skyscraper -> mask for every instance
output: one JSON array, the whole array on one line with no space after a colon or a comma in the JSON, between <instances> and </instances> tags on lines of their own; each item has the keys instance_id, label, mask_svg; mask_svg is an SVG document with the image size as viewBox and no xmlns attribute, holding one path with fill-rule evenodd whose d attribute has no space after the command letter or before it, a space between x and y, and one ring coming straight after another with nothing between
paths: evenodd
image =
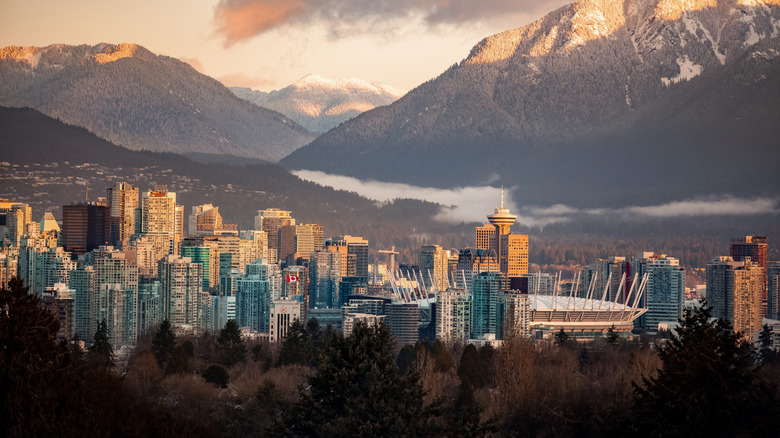
<instances>
[{"instance_id":1,"label":"skyscraper","mask_svg":"<svg viewBox=\"0 0 780 438\"><path fill-rule=\"evenodd\" d=\"M767 312L767 318L774 319L780 319L780 261L775 261L771 262L768 262L767 271L767 299L768 303Z\"/></svg>"},{"instance_id":2,"label":"skyscraper","mask_svg":"<svg viewBox=\"0 0 780 438\"><path fill-rule=\"evenodd\" d=\"M143 192L141 203L141 215L142 219L141 234L151 242L155 248L156 260L160 260L169 254L174 254L178 244L177 231L179 227L176 200L176 193L167 191L167 186L156 186L154 190Z\"/></svg>"},{"instance_id":3,"label":"skyscraper","mask_svg":"<svg viewBox=\"0 0 780 438\"><path fill-rule=\"evenodd\" d=\"M768 261L768 242L766 236L752 236L748 235L740 239L733 239L730 244L730 256L736 261L743 261L747 258L751 259L752 263L765 269L765 275ZM761 311L762 317L767 315L768 309L768 301L767 278L762 279L764 284L762 292L762 307Z\"/></svg>"},{"instance_id":4,"label":"skyscraper","mask_svg":"<svg viewBox=\"0 0 780 438\"><path fill-rule=\"evenodd\" d=\"M728 319L734 325L734 330L742 333L745 338L752 340L755 332L761 328L764 281L767 269L754 264L748 256L742 261L734 261L731 257L723 256L707 264L706 268L707 282L707 300L713 307L713 316Z\"/></svg>"},{"instance_id":5,"label":"skyscraper","mask_svg":"<svg viewBox=\"0 0 780 438\"><path fill-rule=\"evenodd\" d=\"M118 247L123 247L127 245L135 231L135 213L138 208L139 196L139 190L128 183L117 183L107 189L108 206L110 217L110 223L109 244Z\"/></svg>"},{"instance_id":6,"label":"skyscraper","mask_svg":"<svg viewBox=\"0 0 780 438\"><path fill-rule=\"evenodd\" d=\"M499 310L500 298L504 290L505 279L502 273L490 272L484 272L474 276L472 293L473 299L473 314L472 337L476 339L488 334L498 335L501 322L501 316Z\"/></svg>"},{"instance_id":7,"label":"skyscraper","mask_svg":"<svg viewBox=\"0 0 780 438\"><path fill-rule=\"evenodd\" d=\"M94 281L91 293L92 331L93 335L100 320L107 319L112 344L116 350L123 345L135 345L138 334L137 328L138 288L138 269L132 262L125 257L125 253L110 246L102 246L90 253L88 259L94 270Z\"/></svg>"},{"instance_id":8,"label":"skyscraper","mask_svg":"<svg viewBox=\"0 0 780 438\"><path fill-rule=\"evenodd\" d=\"M161 281L161 289L163 297L163 312L174 328L194 330L196 333L205 328L201 326L202 313L202 264L194 263L190 258L173 255L169 255L159 261L159 277Z\"/></svg>"},{"instance_id":9,"label":"skyscraper","mask_svg":"<svg viewBox=\"0 0 780 438\"><path fill-rule=\"evenodd\" d=\"M279 230L282 226L289 225L295 225L295 219L291 217L291 212L282 210L273 207L272 209L258 210L254 220L255 230L265 231L268 236L268 249L276 252L278 258L282 258L279 254L280 247ZM271 260L274 264L277 260Z\"/></svg>"},{"instance_id":10,"label":"skyscraper","mask_svg":"<svg viewBox=\"0 0 780 438\"><path fill-rule=\"evenodd\" d=\"M108 244L109 239L110 223L109 211L107 206L90 203L79 203L79 204L63 206L62 245L74 258Z\"/></svg>"},{"instance_id":11,"label":"skyscraper","mask_svg":"<svg viewBox=\"0 0 780 438\"><path fill-rule=\"evenodd\" d=\"M321 250L313 252L309 264L309 280L310 296L309 303L310 307L319 308L337 308L339 305L339 284L341 277L341 253L327 250Z\"/></svg>"},{"instance_id":12,"label":"skyscraper","mask_svg":"<svg viewBox=\"0 0 780 438\"><path fill-rule=\"evenodd\" d=\"M452 288L438 292L436 307L436 338L446 343L458 342L465 343L470 337L472 330L473 309L472 296L464 289Z\"/></svg>"},{"instance_id":13,"label":"skyscraper","mask_svg":"<svg viewBox=\"0 0 780 438\"><path fill-rule=\"evenodd\" d=\"M309 259L311 253L324 247L324 229L321 225L313 224L299 224L297 225L284 225L279 228L279 249L278 256L280 260L284 260L293 255L297 258ZM291 266L295 264L293 260L289 260L287 265Z\"/></svg>"},{"instance_id":14,"label":"skyscraper","mask_svg":"<svg viewBox=\"0 0 780 438\"><path fill-rule=\"evenodd\" d=\"M676 322L682 315L685 292L685 269L679 266L679 260L665 255L642 252L634 260L634 269L638 272L640 280L645 274L649 274L644 296L641 303L649 310L635 321L635 326L646 332L657 332L659 322Z\"/></svg>"},{"instance_id":15,"label":"skyscraper","mask_svg":"<svg viewBox=\"0 0 780 438\"><path fill-rule=\"evenodd\" d=\"M269 264L262 261L256 261L246 267L246 274L236 280L236 304L237 322L242 327L249 327L252 331L268 333L270 320L270 306L273 299L274 299L271 286L271 278L278 266Z\"/></svg>"},{"instance_id":16,"label":"skyscraper","mask_svg":"<svg viewBox=\"0 0 780 438\"><path fill-rule=\"evenodd\" d=\"M419 258L420 271L425 278L427 282L434 282L439 291L443 291L447 289L447 279L449 272L449 251L444 251L440 245L428 245L421 247Z\"/></svg>"}]
</instances>

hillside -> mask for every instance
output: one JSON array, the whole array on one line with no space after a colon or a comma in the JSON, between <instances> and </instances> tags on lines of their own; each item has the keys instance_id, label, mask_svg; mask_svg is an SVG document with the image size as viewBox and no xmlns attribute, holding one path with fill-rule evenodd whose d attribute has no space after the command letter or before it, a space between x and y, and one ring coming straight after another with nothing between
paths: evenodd
<instances>
[{"instance_id":1,"label":"hillside","mask_svg":"<svg viewBox=\"0 0 780 438\"><path fill-rule=\"evenodd\" d=\"M324 133L345 121L374 108L391 104L403 95L405 91L383 84L373 83L357 79L345 79L331 80L312 73L284 88L267 93L248 88L236 87L230 88L236 95L257 105L277 111L289 117L310 131L318 133Z\"/></svg>"},{"instance_id":2,"label":"hillside","mask_svg":"<svg viewBox=\"0 0 780 438\"><path fill-rule=\"evenodd\" d=\"M727 193L743 196L780 193L780 181L773 170L780 157L777 146L780 135L780 11L777 0L763 2L699 0L681 3L668 0L582 0L559 9L533 23L486 38L474 47L468 57L436 78L418 87L390 106L369 111L339 126L282 160L282 165L360 177L444 187L489 183L515 187L514 200L541 205L562 203L592 206L644 204Z\"/></svg>"},{"instance_id":3,"label":"hillside","mask_svg":"<svg viewBox=\"0 0 780 438\"><path fill-rule=\"evenodd\" d=\"M69 124L84 127L98 136L129 149L179 153L225 154L276 161L313 139L313 135L288 118L276 112L258 107L238 98L219 82L199 73L187 64L172 58L156 55L135 44L100 44L93 46L5 47L0 52L0 106L29 107Z\"/></svg>"}]
</instances>

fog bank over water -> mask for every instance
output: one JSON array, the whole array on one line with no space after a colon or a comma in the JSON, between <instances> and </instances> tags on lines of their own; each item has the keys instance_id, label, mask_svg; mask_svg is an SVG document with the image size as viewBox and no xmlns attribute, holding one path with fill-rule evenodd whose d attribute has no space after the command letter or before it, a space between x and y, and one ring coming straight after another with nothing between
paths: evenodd
<instances>
[{"instance_id":1,"label":"fog bank over water","mask_svg":"<svg viewBox=\"0 0 780 438\"><path fill-rule=\"evenodd\" d=\"M546 206L526 206L518 207L511 197L512 188L507 188L504 193L504 203L511 213L518 216L517 223L531 227L542 227L550 223L571 221L578 216L609 215L627 218L661 218L706 216L775 214L780 212L777 199L764 197L750 198L739 198L729 195L696 198L649 206L629 206L618 208L581 209L561 204ZM291 172L300 178L337 189L355 192L364 197L381 202L386 202L401 198L411 198L437 203L443 206L441 210L434 218L439 221L455 223L466 222L485 222L487 217L500 204L501 188L486 186L459 187L448 189L421 187L399 183L390 183L373 180L360 180L352 177L328 174L320 171L299 170Z\"/></svg>"}]
</instances>

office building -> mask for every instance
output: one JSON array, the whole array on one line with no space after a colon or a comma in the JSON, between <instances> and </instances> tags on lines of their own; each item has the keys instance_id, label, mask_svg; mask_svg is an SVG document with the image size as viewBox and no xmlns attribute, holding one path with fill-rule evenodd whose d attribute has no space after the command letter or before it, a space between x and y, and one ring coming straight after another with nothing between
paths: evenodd
<instances>
[{"instance_id":1,"label":"office building","mask_svg":"<svg viewBox=\"0 0 780 438\"><path fill-rule=\"evenodd\" d=\"M679 264L679 260L665 255L646 252L641 252L634 258L633 265L640 278L649 273L646 288L641 305L647 308L647 312L635 321L636 327L645 332L654 333L658 331L658 324L662 322L674 323L682 317L683 305L685 298L685 270Z\"/></svg>"},{"instance_id":2,"label":"office building","mask_svg":"<svg viewBox=\"0 0 780 438\"><path fill-rule=\"evenodd\" d=\"M63 221L61 233L62 247L75 258L102 246L108 245L110 226L109 210L107 206L93 203L81 203L63 206Z\"/></svg>"},{"instance_id":3,"label":"office building","mask_svg":"<svg viewBox=\"0 0 780 438\"><path fill-rule=\"evenodd\" d=\"M279 228L279 247L278 256L280 260L287 260L287 265L290 266L297 264L298 258L307 262L312 252L320 250L324 247L324 227L316 224L299 224L297 225L284 225ZM289 256L294 256L288 260Z\"/></svg>"},{"instance_id":4,"label":"office building","mask_svg":"<svg viewBox=\"0 0 780 438\"><path fill-rule=\"evenodd\" d=\"M294 320L301 320L301 303L295 300L277 299L270 302L269 335L270 342L281 342L285 340L289 331L290 326Z\"/></svg>"},{"instance_id":5,"label":"office building","mask_svg":"<svg viewBox=\"0 0 780 438\"><path fill-rule=\"evenodd\" d=\"M515 223L517 216L510 214L509 209L504 206L504 196L502 188L500 207L496 207L492 215L487 216L489 223L493 228L492 233L487 223L475 229L475 243L477 250L491 250L495 252L495 256L499 264L499 271L503 273L506 278L519 276L528 273L528 235L516 235L511 232L511 226Z\"/></svg>"},{"instance_id":6,"label":"office building","mask_svg":"<svg viewBox=\"0 0 780 438\"><path fill-rule=\"evenodd\" d=\"M270 313L270 305L274 299L271 286L271 280L278 266L265 263L257 260L246 267L246 274L236 279L236 305L237 321L240 327L248 327L252 331L256 332L269 333Z\"/></svg>"},{"instance_id":7,"label":"office building","mask_svg":"<svg viewBox=\"0 0 780 438\"><path fill-rule=\"evenodd\" d=\"M417 303L402 303L390 303L385 305L386 322L398 345L414 345L419 339L420 310Z\"/></svg>"},{"instance_id":8,"label":"office building","mask_svg":"<svg viewBox=\"0 0 780 438\"><path fill-rule=\"evenodd\" d=\"M233 224L224 224L220 213L219 212L219 207L215 207L211 204L205 204L197 206L193 206L189 217L188 228L188 236L215 235L221 235L225 234L238 235L237 225Z\"/></svg>"},{"instance_id":9,"label":"office building","mask_svg":"<svg viewBox=\"0 0 780 438\"><path fill-rule=\"evenodd\" d=\"M268 249L276 251L278 259L282 257L278 255L280 250L279 230L282 226L291 225L295 225L295 219L291 217L291 212L282 210L273 207L272 209L258 210L254 220L255 230L260 230L266 232L268 237ZM271 261L275 263L276 259Z\"/></svg>"},{"instance_id":10,"label":"office building","mask_svg":"<svg viewBox=\"0 0 780 438\"><path fill-rule=\"evenodd\" d=\"M474 276L472 293L473 301L473 311L472 338L478 339L483 337L488 334L498 336L501 323L501 315L499 311L500 299L505 289L505 280L502 273L490 272L484 272Z\"/></svg>"},{"instance_id":11,"label":"office building","mask_svg":"<svg viewBox=\"0 0 780 438\"><path fill-rule=\"evenodd\" d=\"M310 307L319 308L338 308L340 303L339 292L339 285L341 278L341 253L323 249L312 253L309 264L309 293L310 297L309 302Z\"/></svg>"},{"instance_id":12,"label":"office building","mask_svg":"<svg viewBox=\"0 0 780 438\"><path fill-rule=\"evenodd\" d=\"M500 314L502 323L498 327L500 339L509 339L515 337L529 337L531 333L530 325L531 321L531 302L528 294L517 290L507 290L499 299Z\"/></svg>"},{"instance_id":13,"label":"office building","mask_svg":"<svg viewBox=\"0 0 780 438\"><path fill-rule=\"evenodd\" d=\"M117 183L107 189L107 196L110 221L109 230L109 244L114 246L123 248L128 244L135 231L136 226L135 222L136 210L138 209L139 197L139 189L127 183Z\"/></svg>"},{"instance_id":14,"label":"office building","mask_svg":"<svg viewBox=\"0 0 780 438\"><path fill-rule=\"evenodd\" d=\"M499 263L496 257L496 252L491 249L464 249L459 251L459 255L455 277L455 284L457 288L464 288L471 291L473 287L473 278L477 275L484 272L500 272Z\"/></svg>"},{"instance_id":15,"label":"office building","mask_svg":"<svg viewBox=\"0 0 780 438\"><path fill-rule=\"evenodd\" d=\"M621 296L619 302L625 299L629 289L634 273L631 269L631 263L624 257L613 256L606 259L600 259L593 263L583 272L582 279L582 285L585 287L580 288L581 297L585 297L590 287L591 293L591 298L598 299L605 297L605 300L614 301L619 291L622 291L623 296ZM652 257L652 253L642 253L639 258Z\"/></svg>"}]
</instances>

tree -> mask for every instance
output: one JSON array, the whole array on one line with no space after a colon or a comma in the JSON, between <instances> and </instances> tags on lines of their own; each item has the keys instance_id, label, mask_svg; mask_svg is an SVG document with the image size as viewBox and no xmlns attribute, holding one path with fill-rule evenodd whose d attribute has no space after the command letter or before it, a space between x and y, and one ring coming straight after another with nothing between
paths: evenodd
<instances>
[{"instance_id":1,"label":"tree","mask_svg":"<svg viewBox=\"0 0 780 438\"><path fill-rule=\"evenodd\" d=\"M394 343L388 327L383 324L372 327L360 322L355 325L351 336L346 338L336 334L324 348L317 371L309 380L310 386L302 391L300 401L286 410L280 433L295 436L417 436L431 434L437 431L431 423L432 411L423 404L423 391L417 373L411 372L399 378L394 359Z\"/></svg>"},{"instance_id":2,"label":"tree","mask_svg":"<svg viewBox=\"0 0 780 438\"><path fill-rule=\"evenodd\" d=\"M307 360L308 356L305 335L305 330L303 324L299 319L295 319L290 325L286 339L283 342L278 361L279 365L294 365L292 364L308 365Z\"/></svg>"},{"instance_id":3,"label":"tree","mask_svg":"<svg viewBox=\"0 0 780 438\"><path fill-rule=\"evenodd\" d=\"M217 338L217 349L220 354L220 363L225 366L229 367L245 361L247 351L244 344L241 331L237 323L234 319L229 319Z\"/></svg>"},{"instance_id":4,"label":"tree","mask_svg":"<svg viewBox=\"0 0 780 438\"><path fill-rule=\"evenodd\" d=\"M109 332L106 320L104 318L98 325L94 338L94 343L89 349L90 356L97 358L99 362L105 365L113 366L113 348L109 340Z\"/></svg>"},{"instance_id":5,"label":"tree","mask_svg":"<svg viewBox=\"0 0 780 438\"><path fill-rule=\"evenodd\" d=\"M730 323L724 319L712 320L712 308L705 303L695 309L685 308L676 333L671 333L669 341L657 350L663 364L656 377L643 377L643 386L635 385L639 431L655 436L767 436L776 432L778 424L777 406L769 390L757 378L757 367L751 359L755 352L752 345L740 339L741 335L733 331Z\"/></svg>"},{"instance_id":6,"label":"tree","mask_svg":"<svg viewBox=\"0 0 780 438\"><path fill-rule=\"evenodd\" d=\"M616 329L614 323L607 331L605 338L606 342L614 348L618 347L621 339L621 335Z\"/></svg>"},{"instance_id":7,"label":"tree","mask_svg":"<svg viewBox=\"0 0 780 438\"><path fill-rule=\"evenodd\" d=\"M221 387L226 388L229 382L230 377L227 371L222 367L218 365L212 365L202 372L202 376L206 381L213 384Z\"/></svg>"},{"instance_id":8,"label":"tree","mask_svg":"<svg viewBox=\"0 0 780 438\"><path fill-rule=\"evenodd\" d=\"M160 368L164 369L166 364L171 357L175 346L175 335L171 329L171 325L169 320L164 320L160 325L155 333L153 340L152 345L157 362Z\"/></svg>"},{"instance_id":9,"label":"tree","mask_svg":"<svg viewBox=\"0 0 780 438\"><path fill-rule=\"evenodd\" d=\"M768 365L773 365L777 363L779 354L777 349L772 348L772 331L768 325L764 324L759 335L759 355L762 363Z\"/></svg>"},{"instance_id":10,"label":"tree","mask_svg":"<svg viewBox=\"0 0 780 438\"><path fill-rule=\"evenodd\" d=\"M569 335L565 332L563 328L561 328L559 332L557 332L554 336L554 344L560 347L565 346L569 340Z\"/></svg>"}]
</instances>

